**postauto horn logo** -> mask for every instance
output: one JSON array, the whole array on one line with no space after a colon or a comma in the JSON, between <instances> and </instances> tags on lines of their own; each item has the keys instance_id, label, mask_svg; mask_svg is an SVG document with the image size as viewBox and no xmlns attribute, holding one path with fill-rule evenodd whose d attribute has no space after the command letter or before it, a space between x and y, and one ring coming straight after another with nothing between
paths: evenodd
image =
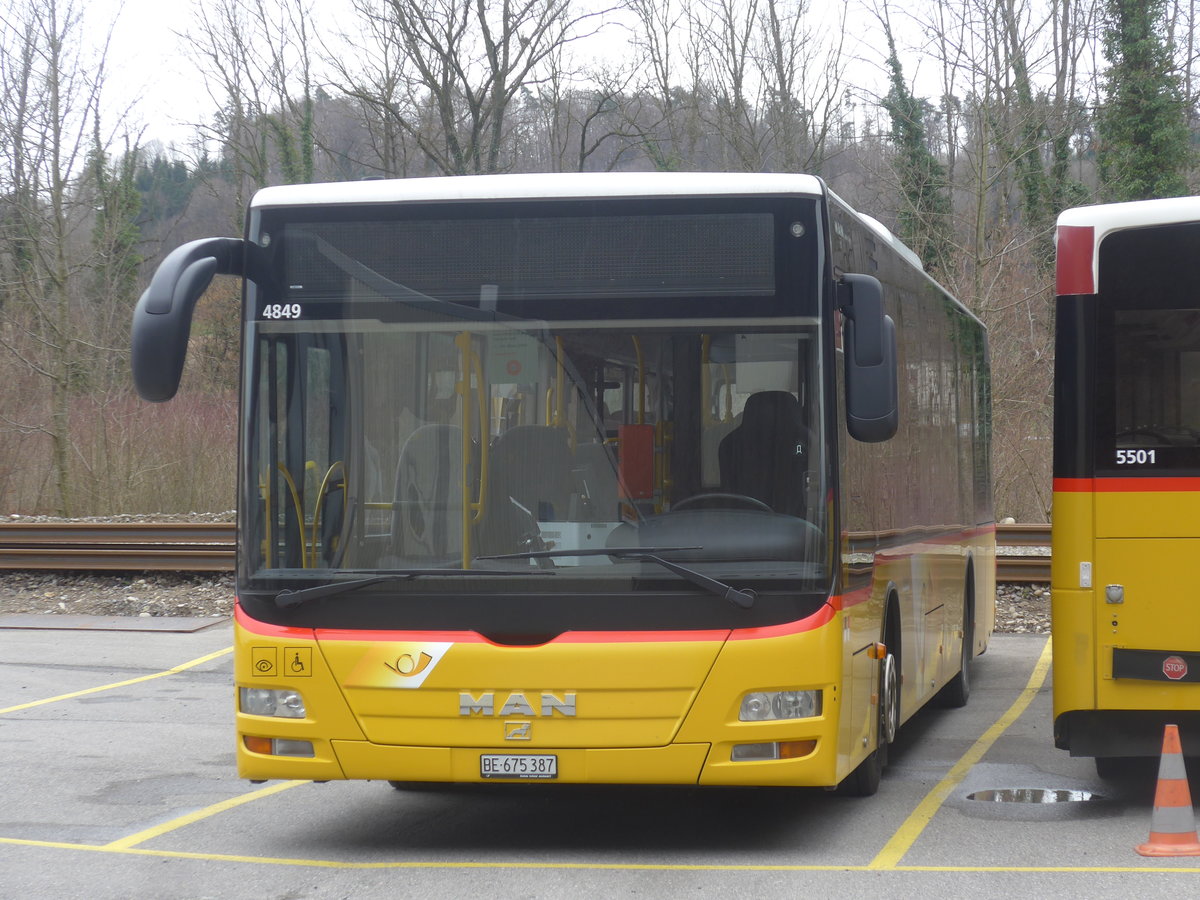
<instances>
[{"instance_id":1,"label":"postauto horn logo","mask_svg":"<svg viewBox=\"0 0 1200 900\"><path fill-rule=\"evenodd\" d=\"M347 682L348 687L363 687L413 689L420 687L452 646L451 642L390 642L371 647L362 658Z\"/></svg>"}]
</instances>

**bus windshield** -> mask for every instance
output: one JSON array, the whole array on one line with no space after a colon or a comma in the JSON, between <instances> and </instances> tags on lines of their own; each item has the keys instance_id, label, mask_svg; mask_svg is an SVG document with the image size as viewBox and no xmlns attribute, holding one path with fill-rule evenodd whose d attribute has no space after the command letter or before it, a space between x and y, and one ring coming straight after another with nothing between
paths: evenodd
<instances>
[{"instance_id":1,"label":"bus windshield","mask_svg":"<svg viewBox=\"0 0 1200 900\"><path fill-rule=\"evenodd\" d=\"M1200 468L1200 312L1175 261L1186 256L1200 233L1200 227L1191 222L1167 226L1128 229L1106 236L1099 249L1103 290L1097 305L1097 349L1106 364L1096 370L1096 470L1105 474L1164 473L1193 476ZM1129 266L1128 259L1146 260L1144 264Z\"/></svg>"},{"instance_id":2,"label":"bus windshield","mask_svg":"<svg viewBox=\"0 0 1200 900\"><path fill-rule=\"evenodd\" d=\"M1114 341L1115 436L1117 448L1200 447L1200 309L1135 309L1114 311L1114 334L1121 338Z\"/></svg>"},{"instance_id":3,"label":"bus windshield","mask_svg":"<svg viewBox=\"0 0 1200 900\"><path fill-rule=\"evenodd\" d=\"M720 211L660 216L573 216L268 223L276 276L255 288L248 302L240 574L244 587L268 593L392 573L391 594L434 590L432 576L470 573L470 592L544 593L635 592L704 594L691 574L764 592L827 591L831 579L826 438L814 230L796 224L812 214L811 200L800 210Z\"/></svg>"}]
</instances>

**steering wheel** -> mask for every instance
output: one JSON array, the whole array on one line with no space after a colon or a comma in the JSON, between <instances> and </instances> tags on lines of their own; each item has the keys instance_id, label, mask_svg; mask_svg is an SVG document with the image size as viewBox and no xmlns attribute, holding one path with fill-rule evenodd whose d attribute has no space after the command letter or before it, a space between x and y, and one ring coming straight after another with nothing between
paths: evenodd
<instances>
[{"instance_id":1,"label":"steering wheel","mask_svg":"<svg viewBox=\"0 0 1200 900\"><path fill-rule=\"evenodd\" d=\"M690 506L703 505L727 506L742 507L770 513L775 512L767 504L756 498L742 494L719 492L708 492L693 495L675 504L671 509L676 510L681 510Z\"/></svg>"}]
</instances>

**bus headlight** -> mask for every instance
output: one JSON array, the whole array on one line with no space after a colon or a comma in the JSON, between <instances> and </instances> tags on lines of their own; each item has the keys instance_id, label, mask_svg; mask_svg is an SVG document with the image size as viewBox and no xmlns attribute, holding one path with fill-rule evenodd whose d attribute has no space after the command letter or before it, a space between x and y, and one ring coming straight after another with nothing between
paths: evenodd
<instances>
[{"instance_id":1,"label":"bus headlight","mask_svg":"<svg viewBox=\"0 0 1200 900\"><path fill-rule=\"evenodd\" d=\"M807 718L820 715L822 706L822 692L818 690L790 690L770 692L763 691L746 694L742 699L739 714L739 721L763 721Z\"/></svg>"},{"instance_id":2,"label":"bus headlight","mask_svg":"<svg viewBox=\"0 0 1200 900\"><path fill-rule=\"evenodd\" d=\"M279 690L243 687L239 689L239 707L242 712L250 715L293 718L306 718L306 709L302 696L294 690Z\"/></svg>"}]
</instances>

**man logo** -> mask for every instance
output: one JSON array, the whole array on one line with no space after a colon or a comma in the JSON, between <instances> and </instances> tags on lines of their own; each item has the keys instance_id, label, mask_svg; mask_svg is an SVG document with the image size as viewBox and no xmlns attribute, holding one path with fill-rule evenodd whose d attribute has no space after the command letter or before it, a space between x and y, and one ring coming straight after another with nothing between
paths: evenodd
<instances>
[{"instance_id":1,"label":"man logo","mask_svg":"<svg viewBox=\"0 0 1200 900\"><path fill-rule=\"evenodd\" d=\"M576 716L576 692L565 692L561 698L550 692L541 692L539 709L535 709L523 692L511 692L497 711L495 692L487 691L477 698L470 691L460 691L460 715L465 716L534 716L549 717L555 714L571 717Z\"/></svg>"},{"instance_id":2,"label":"man logo","mask_svg":"<svg viewBox=\"0 0 1200 900\"><path fill-rule=\"evenodd\" d=\"M529 721L510 721L505 723L505 740L512 741L531 741L531 729L532 723Z\"/></svg>"}]
</instances>

